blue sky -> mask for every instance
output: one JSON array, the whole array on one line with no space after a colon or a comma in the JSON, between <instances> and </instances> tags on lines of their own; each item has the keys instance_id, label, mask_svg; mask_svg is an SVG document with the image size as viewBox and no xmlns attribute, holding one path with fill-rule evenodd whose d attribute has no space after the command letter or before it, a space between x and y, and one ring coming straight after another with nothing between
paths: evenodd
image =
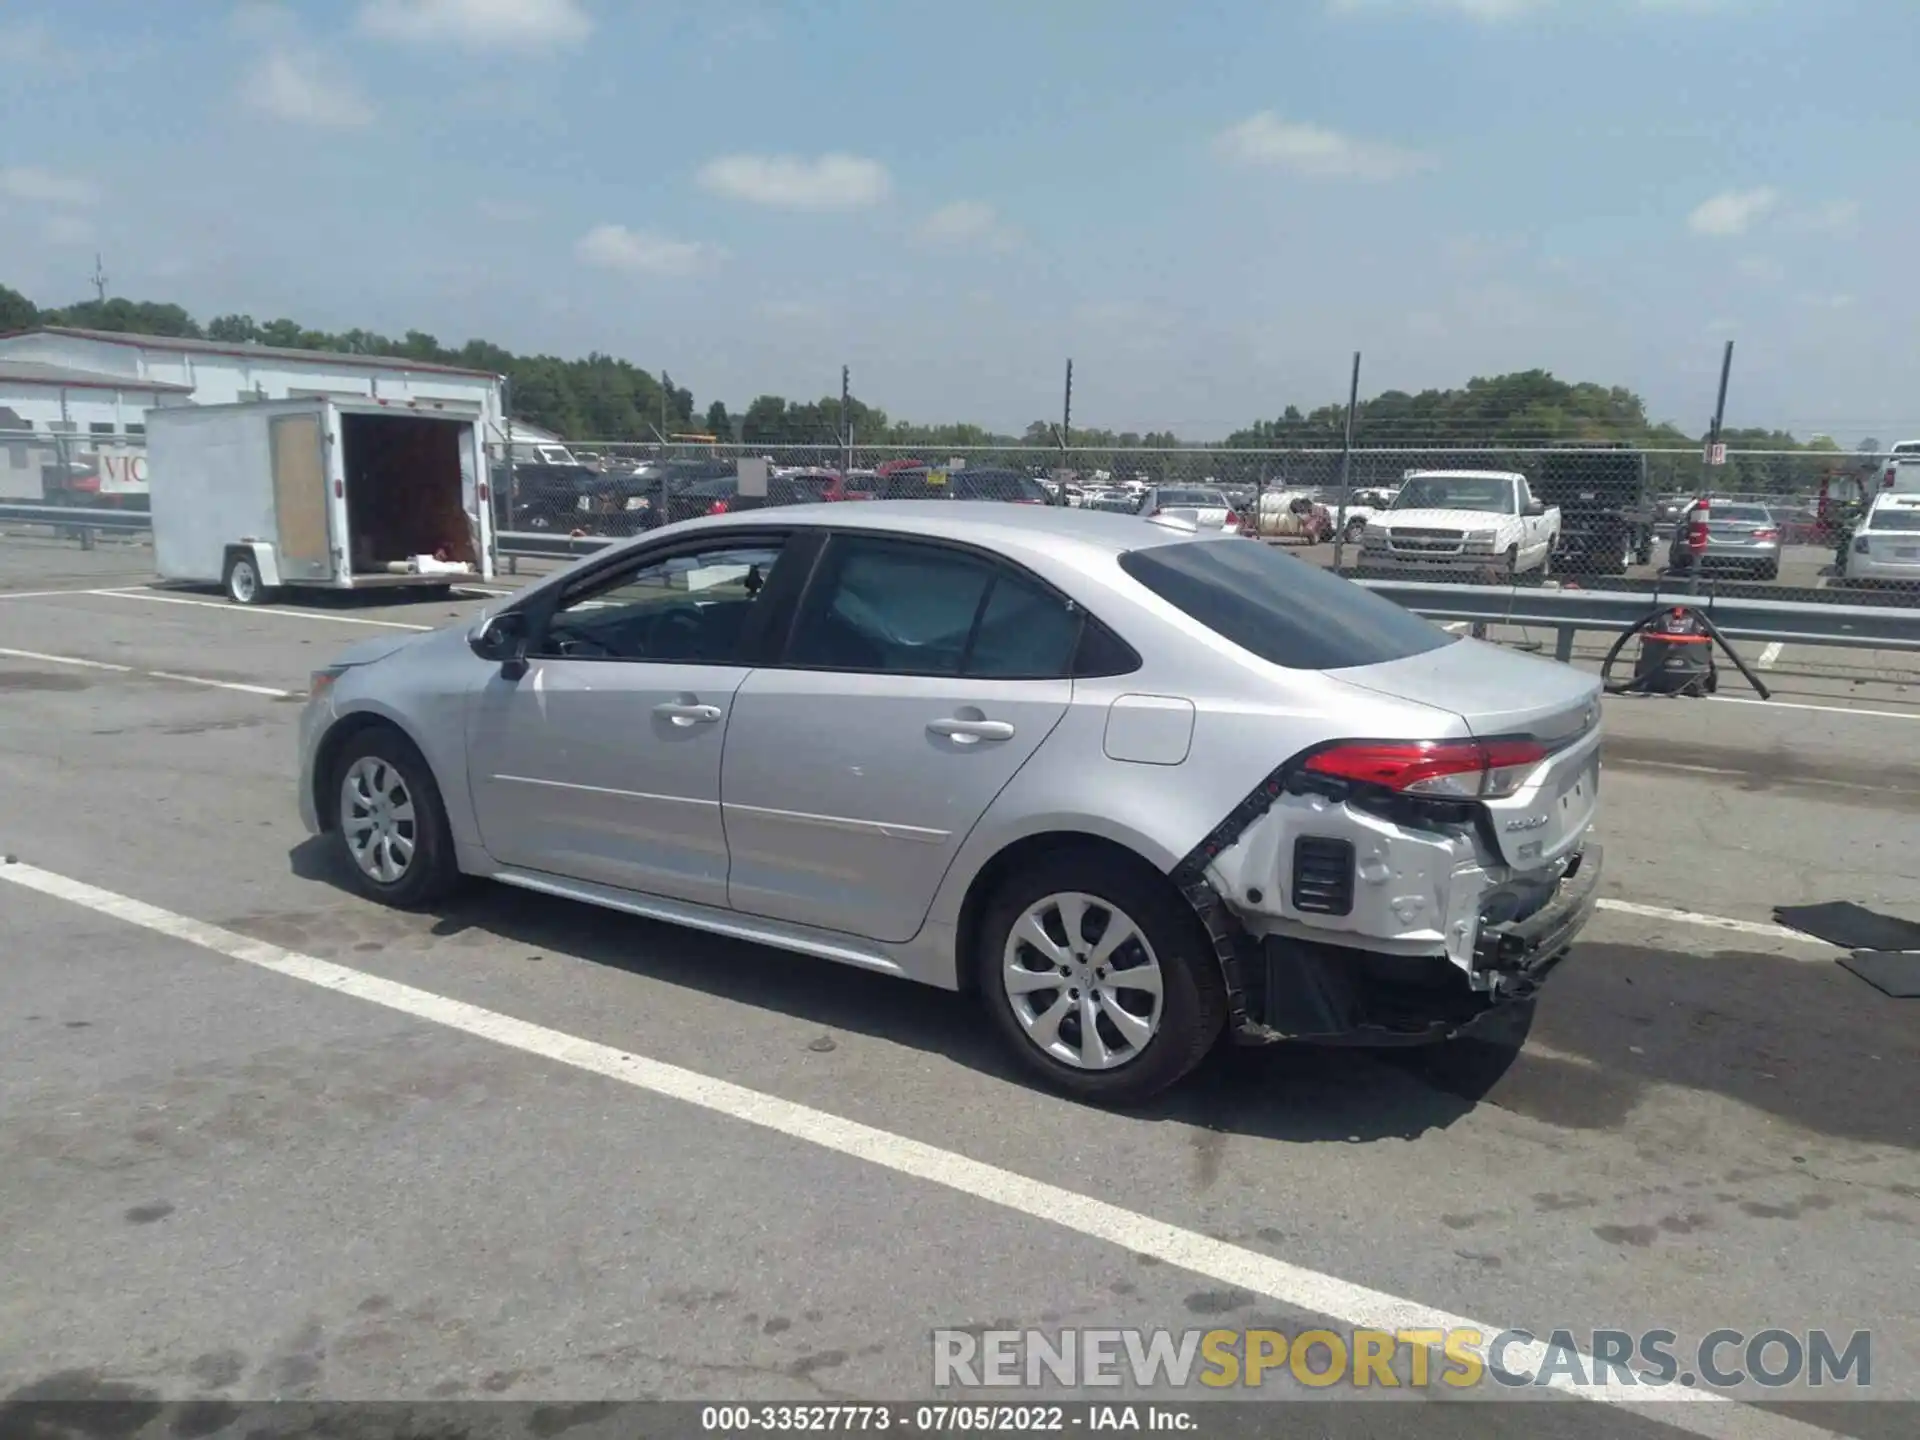
<instances>
[{"instance_id":1,"label":"blue sky","mask_svg":"<svg viewBox=\"0 0 1920 1440\"><path fill-rule=\"evenodd\" d=\"M1058 412L1062 361L1076 360L1076 423L1202 437L1343 395L1352 350L1364 351L1363 391L1459 384L1474 374L1535 366L1639 390L1658 417L1699 429L1710 412L1721 344L1738 342L1728 421L1886 440L1920 435L1920 90L1920 6L1909 0L1124 0L310 0L294 3L11 0L0 11L0 279L48 305L83 297L98 247L117 293L330 328L425 329L452 343L479 334L517 350L619 353L736 408L763 391L816 398L851 364L857 394L899 416L1015 427Z\"/></svg>"}]
</instances>

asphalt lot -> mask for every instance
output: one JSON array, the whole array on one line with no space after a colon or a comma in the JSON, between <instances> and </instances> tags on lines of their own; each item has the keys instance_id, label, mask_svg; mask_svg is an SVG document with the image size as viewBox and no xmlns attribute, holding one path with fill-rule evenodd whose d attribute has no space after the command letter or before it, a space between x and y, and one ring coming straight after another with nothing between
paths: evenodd
<instances>
[{"instance_id":1,"label":"asphalt lot","mask_svg":"<svg viewBox=\"0 0 1920 1440\"><path fill-rule=\"evenodd\" d=\"M133 1392L153 1398L910 1398L927 1394L934 1327L1278 1325L1438 1314L1530 1329L1872 1329L1876 1398L1920 1401L1920 1014L1840 970L1833 951L1770 925L1773 904L1844 899L1920 919L1920 704L1903 679L1839 679L1776 657L1777 703L1610 701L1606 908L1546 993L1526 1035L1412 1053L1293 1051L1218 1056L1188 1088L1144 1115L1103 1114L1027 1088L1003 1066L982 1023L949 996L874 976L515 892L481 890L432 915L397 915L352 898L295 817L289 783L298 693L331 651L385 627L447 624L488 602L309 605L255 611L146 585L145 551L0 541L0 849L55 889L0 884L9 1001L0 1015L0 1227L11 1257L0 1299L0 1397ZM1757 1408L1689 1404L1654 1422L1714 1434L1812 1433ZM1912 1434L1912 1409L1854 1402L1812 1417L1841 1434ZM1511 1433L1629 1434L1617 1412L1569 1403Z\"/></svg>"}]
</instances>

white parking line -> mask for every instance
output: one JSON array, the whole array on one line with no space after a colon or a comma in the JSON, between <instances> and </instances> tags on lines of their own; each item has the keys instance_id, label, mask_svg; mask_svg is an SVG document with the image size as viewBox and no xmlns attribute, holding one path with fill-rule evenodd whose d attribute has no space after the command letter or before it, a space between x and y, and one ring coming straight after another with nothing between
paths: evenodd
<instances>
[{"instance_id":1,"label":"white parking line","mask_svg":"<svg viewBox=\"0 0 1920 1440\"><path fill-rule=\"evenodd\" d=\"M1756 668L1763 671L1770 670L1778 660L1783 649L1783 642L1771 642L1764 647L1756 662Z\"/></svg>"},{"instance_id":2,"label":"white parking line","mask_svg":"<svg viewBox=\"0 0 1920 1440\"><path fill-rule=\"evenodd\" d=\"M121 673L135 673L135 667L125 665L9 648L0 648L0 657L56 664Z\"/></svg>"},{"instance_id":3,"label":"white parking line","mask_svg":"<svg viewBox=\"0 0 1920 1440\"><path fill-rule=\"evenodd\" d=\"M159 594L144 590L92 590L79 593L136 601L212 608L237 615L255 615L316 620L336 623L423 632L436 628L428 625L273 606L241 606L225 600L212 600Z\"/></svg>"},{"instance_id":4,"label":"white parking line","mask_svg":"<svg viewBox=\"0 0 1920 1440\"><path fill-rule=\"evenodd\" d=\"M30 591L0 591L0 599L27 599L124 593L128 591L145 589L144 585L105 589L97 587L87 587Z\"/></svg>"},{"instance_id":5,"label":"white parking line","mask_svg":"<svg viewBox=\"0 0 1920 1440\"><path fill-rule=\"evenodd\" d=\"M230 691L275 699L293 699L305 693L254 684L167 672L141 669L123 664L0 647L0 658L17 659L125 674Z\"/></svg>"},{"instance_id":6,"label":"white parking line","mask_svg":"<svg viewBox=\"0 0 1920 1440\"><path fill-rule=\"evenodd\" d=\"M0 880L278 974L731 1118L990 1203L1029 1220L1042 1221L1146 1255L1207 1278L1355 1328L1477 1330L1489 1341L1506 1329L1327 1275L948 1150L742 1086L258 940L24 863L0 864ZM1833 1433L1711 1393L1677 1387L1658 1390L1664 1424L1704 1435L1823 1437ZM1588 1375L1608 1374L1607 1382L1583 1388L1556 1373L1530 1388L1636 1409L1650 1404L1648 1390L1621 1382L1583 1355L1580 1366ZM1508 1369L1538 1372L1547 1344L1534 1341L1508 1347Z\"/></svg>"},{"instance_id":7,"label":"white parking line","mask_svg":"<svg viewBox=\"0 0 1920 1440\"><path fill-rule=\"evenodd\" d=\"M1828 949L1834 949L1829 943L1800 931L1772 923L1749 921L1606 898L1596 901L1596 908L1605 911L1668 922L1685 924L1774 939L1791 940Z\"/></svg>"},{"instance_id":8,"label":"white parking line","mask_svg":"<svg viewBox=\"0 0 1920 1440\"><path fill-rule=\"evenodd\" d=\"M1875 718L1887 718L1910 721L1920 720L1920 712L1898 712L1834 705L1824 705L1730 696L1708 696L1709 703L1757 706L1768 709L1802 711Z\"/></svg>"}]
</instances>

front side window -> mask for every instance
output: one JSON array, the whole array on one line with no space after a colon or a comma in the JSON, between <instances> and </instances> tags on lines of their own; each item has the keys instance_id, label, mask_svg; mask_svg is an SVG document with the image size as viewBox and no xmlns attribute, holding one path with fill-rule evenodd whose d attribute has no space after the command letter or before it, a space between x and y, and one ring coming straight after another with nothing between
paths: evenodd
<instances>
[{"instance_id":1,"label":"front side window","mask_svg":"<svg viewBox=\"0 0 1920 1440\"><path fill-rule=\"evenodd\" d=\"M746 626L781 554L779 542L715 544L712 548L678 554L606 577L562 601L546 627L538 653L546 657L674 663L731 663L739 653Z\"/></svg>"},{"instance_id":2,"label":"front side window","mask_svg":"<svg viewBox=\"0 0 1920 1440\"><path fill-rule=\"evenodd\" d=\"M786 662L801 667L909 675L1011 679L1055 677L1069 675L1083 617L1071 603L987 557L945 548L879 538L841 537L829 549L789 643Z\"/></svg>"},{"instance_id":3,"label":"front side window","mask_svg":"<svg viewBox=\"0 0 1920 1440\"><path fill-rule=\"evenodd\" d=\"M1292 669L1331 670L1389 662L1440 648L1457 638L1385 598L1276 548L1235 540L1186 541L1128 552L1118 562L1127 575L1213 632L1263 660Z\"/></svg>"}]
</instances>

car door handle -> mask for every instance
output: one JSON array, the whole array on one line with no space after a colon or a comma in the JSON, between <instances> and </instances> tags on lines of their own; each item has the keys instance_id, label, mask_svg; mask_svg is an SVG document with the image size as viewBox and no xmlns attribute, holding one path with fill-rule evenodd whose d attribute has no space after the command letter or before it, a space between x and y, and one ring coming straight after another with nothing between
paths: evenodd
<instances>
[{"instance_id":1,"label":"car door handle","mask_svg":"<svg viewBox=\"0 0 1920 1440\"><path fill-rule=\"evenodd\" d=\"M953 739L961 743L972 743L983 740L1002 741L1013 739L1016 727L1006 721L947 718L929 722L926 727L928 734Z\"/></svg>"},{"instance_id":2,"label":"car door handle","mask_svg":"<svg viewBox=\"0 0 1920 1440\"><path fill-rule=\"evenodd\" d=\"M667 702L655 706L652 711L654 715L670 720L674 725L683 726L718 722L723 713L720 707L708 704L675 702Z\"/></svg>"}]
</instances>

